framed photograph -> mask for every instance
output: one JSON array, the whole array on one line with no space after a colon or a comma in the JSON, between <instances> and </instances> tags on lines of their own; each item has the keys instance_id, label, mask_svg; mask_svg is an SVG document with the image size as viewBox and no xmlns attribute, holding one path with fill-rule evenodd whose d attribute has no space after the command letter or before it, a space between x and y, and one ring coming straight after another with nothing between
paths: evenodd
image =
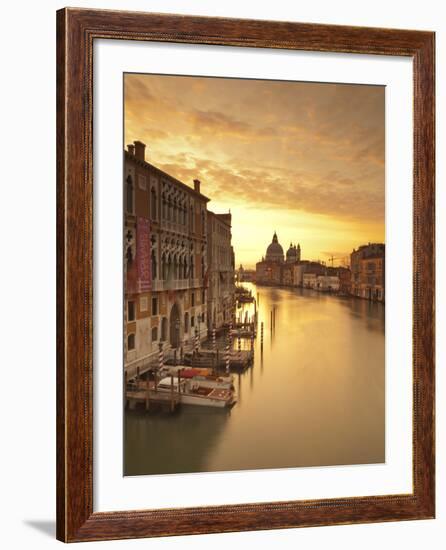
<instances>
[{"instance_id":1,"label":"framed photograph","mask_svg":"<svg viewBox=\"0 0 446 550\"><path fill-rule=\"evenodd\" d=\"M416 31L65 8L57 13L57 256L57 538L67 542L433 518L435 513L434 383L434 33Z\"/></svg>"}]
</instances>

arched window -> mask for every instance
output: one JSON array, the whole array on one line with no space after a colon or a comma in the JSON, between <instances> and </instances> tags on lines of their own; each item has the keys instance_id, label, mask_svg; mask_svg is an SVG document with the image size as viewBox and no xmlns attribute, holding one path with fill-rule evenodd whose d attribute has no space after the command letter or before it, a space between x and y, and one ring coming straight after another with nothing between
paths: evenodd
<instances>
[{"instance_id":1,"label":"arched window","mask_svg":"<svg viewBox=\"0 0 446 550\"><path fill-rule=\"evenodd\" d=\"M205 235L206 231L205 224L205 213L203 209L201 213L202 229L202 235Z\"/></svg>"},{"instance_id":2,"label":"arched window","mask_svg":"<svg viewBox=\"0 0 446 550\"><path fill-rule=\"evenodd\" d=\"M205 276L205 263L204 256L202 256L201 261L201 277L204 278Z\"/></svg>"},{"instance_id":3,"label":"arched window","mask_svg":"<svg viewBox=\"0 0 446 550\"><path fill-rule=\"evenodd\" d=\"M128 270L131 266L133 261L133 256L132 247L130 246L128 246L126 252L127 268Z\"/></svg>"},{"instance_id":4,"label":"arched window","mask_svg":"<svg viewBox=\"0 0 446 550\"><path fill-rule=\"evenodd\" d=\"M126 202L127 212L133 214L134 212L134 194L133 181L131 176L130 174L127 178L126 183Z\"/></svg>"},{"instance_id":5,"label":"arched window","mask_svg":"<svg viewBox=\"0 0 446 550\"><path fill-rule=\"evenodd\" d=\"M175 280L179 278L178 273L178 258L179 257L175 256L173 262L173 279L175 279Z\"/></svg>"},{"instance_id":6,"label":"arched window","mask_svg":"<svg viewBox=\"0 0 446 550\"><path fill-rule=\"evenodd\" d=\"M152 186L150 198L151 198L151 216L152 220L156 220L157 218L157 197L155 189Z\"/></svg>"},{"instance_id":7,"label":"arched window","mask_svg":"<svg viewBox=\"0 0 446 550\"><path fill-rule=\"evenodd\" d=\"M190 228L193 232L194 228L194 219L193 206L191 206L190 209Z\"/></svg>"},{"instance_id":8,"label":"arched window","mask_svg":"<svg viewBox=\"0 0 446 550\"><path fill-rule=\"evenodd\" d=\"M171 254L169 254L167 258L166 266L167 266L166 276L165 279L169 281L172 279L173 273L173 259Z\"/></svg>"},{"instance_id":9,"label":"arched window","mask_svg":"<svg viewBox=\"0 0 446 550\"><path fill-rule=\"evenodd\" d=\"M188 276L188 271L187 260L188 259L184 258L183 271L183 277L185 280Z\"/></svg>"},{"instance_id":10,"label":"arched window","mask_svg":"<svg viewBox=\"0 0 446 550\"><path fill-rule=\"evenodd\" d=\"M189 314L187 311L184 316L184 331L185 333L189 332Z\"/></svg>"},{"instance_id":11,"label":"arched window","mask_svg":"<svg viewBox=\"0 0 446 550\"><path fill-rule=\"evenodd\" d=\"M167 280L168 269L166 257L163 253L162 260L162 278L163 280Z\"/></svg>"},{"instance_id":12,"label":"arched window","mask_svg":"<svg viewBox=\"0 0 446 550\"><path fill-rule=\"evenodd\" d=\"M194 262L193 255L191 255L190 258L190 269L189 276L192 278L194 278Z\"/></svg>"},{"instance_id":13,"label":"arched window","mask_svg":"<svg viewBox=\"0 0 446 550\"><path fill-rule=\"evenodd\" d=\"M151 255L151 269L152 279L156 279L157 277L157 266L156 255L155 250L152 250Z\"/></svg>"},{"instance_id":14,"label":"arched window","mask_svg":"<svg viewBox=\"0 0 446 550\"><path fill-rule=\"evenodd\" d=\"M162 319L161 328L161 332L160 341L166 341L167 337L167 330L168 322L166 317L163 317Z\"/></svg>"},{"instance_id":15,"label":"arched window","mask_svg":"<svg viewBox=\"0 0 446 550\"><path fill-rule=\"evenodd\" d=\"M135 348L135 334L131 333L133 334L129 334L127 340L127 347L128 351L134 350Z\"/></svg>"},{"instance_id":16,"label":"arched window","mask_svg":"<svg viewBox=\"0 0 446 550\"><path fill-rule=\"evenodd\" d=\"M167 205L165 193L163 193L162 198L162 218L165 219L166 219L167 215Z\"/></svg>"}]
</instances>

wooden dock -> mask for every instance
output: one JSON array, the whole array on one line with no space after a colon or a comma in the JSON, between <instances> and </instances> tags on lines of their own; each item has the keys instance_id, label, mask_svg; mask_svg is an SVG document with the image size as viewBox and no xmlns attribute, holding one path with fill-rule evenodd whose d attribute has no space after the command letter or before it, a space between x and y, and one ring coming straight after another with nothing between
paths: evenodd
<instances>
[{"instance_id":1,"label":"wooden dock","mask_svg":"<svg viewBox=\"0 0 446 550\"><path fill-rule=\"evenodd\" d=\"M143 407L147 411L163 409L174 413L178 408L181 402L181 400L179 392L173 390L168 392L158 391L147 381L137 381L139 382L127 386L125 394L125 402L126 408L132 410Z\"/></svg>"},{"instance_id":2,"label":"wooden dock","mask_svg":"<svg viewBox=\"0 0 446 550\"><path fill-rule=\"evenodd\" d=\"M231 331L231 335L235 338L245 338L249 339L252 337L256 337L257 333L255 327L251 324L237 324L233 330Z\"/></svg>"}]
</instances>

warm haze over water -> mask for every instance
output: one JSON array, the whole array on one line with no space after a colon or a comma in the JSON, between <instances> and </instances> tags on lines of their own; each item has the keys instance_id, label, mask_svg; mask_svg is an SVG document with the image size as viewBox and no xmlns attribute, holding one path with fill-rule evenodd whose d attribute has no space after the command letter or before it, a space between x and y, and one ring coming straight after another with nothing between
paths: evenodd
<instances>
[{"instance_id":1,"label":"warm haze over water","mask_svg":"<svg viewBox=\"0 0 446 550\"><path fill-rule=\"evenodd\" d=\"M348 256L353 248L370 241L384 242L385 88L380 86L351 85L235 79L126 74L124 79L125 95L125 143L141 140L148 146L147 161L191 186L193 178L201 179L201 192L212 199L208 207L215 212L232 212L232 231L237 263L252 268L263 254L275 228L283 246L300 240L305 258L326 261L331 256L342 258Z\"/></svg>"}]
</instances>

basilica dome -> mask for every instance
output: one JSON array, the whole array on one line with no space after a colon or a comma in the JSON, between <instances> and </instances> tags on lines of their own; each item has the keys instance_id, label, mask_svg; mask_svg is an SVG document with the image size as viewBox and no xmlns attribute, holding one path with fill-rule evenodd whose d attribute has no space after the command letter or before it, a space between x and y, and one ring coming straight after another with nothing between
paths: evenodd
<instances>
[{"instance_id":1,"label":"basilica dome","mask_svg":"<svg viewBox=\"0 0 446 550\"><path fill-rule=\"evenodd\" d=\"M273 239L271 243L267 248L266 253L266 261L280 262L284 262L284 254L282 246L279 244L278 239L276 233L274 233Z\"/></svg>"}]
</instances>

